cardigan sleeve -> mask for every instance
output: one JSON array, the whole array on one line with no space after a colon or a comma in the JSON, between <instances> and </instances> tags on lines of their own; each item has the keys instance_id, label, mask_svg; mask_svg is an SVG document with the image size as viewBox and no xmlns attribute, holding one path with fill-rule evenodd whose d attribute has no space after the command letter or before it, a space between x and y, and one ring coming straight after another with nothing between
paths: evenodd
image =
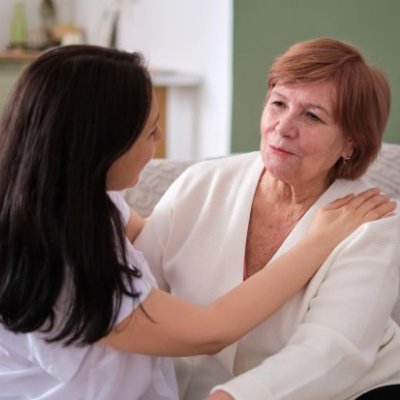
<instances>
[{"instance_id":1,"label":"cardigan sleeve","mask_svg":"<svg viewBox=\"0 0 400 400\"><path fill-rule=\"evenodd\" d=\"M396 216L365 224L339 245L324 264L330 264L329 269L309 305L307 313L284 348L274 355L266 359L258 366L236 377L224 384L216 386L212 391L222 390L228 393L236 400L256 399L261 400L273 399L298 400L321 399L336 399L338 395L360 379L373 364L380 346L386 333L390 342L390 332L385 332L385 327L389 319L398 294L398 287L400 256L400 218Z\"/></svg>"}]
</instances>

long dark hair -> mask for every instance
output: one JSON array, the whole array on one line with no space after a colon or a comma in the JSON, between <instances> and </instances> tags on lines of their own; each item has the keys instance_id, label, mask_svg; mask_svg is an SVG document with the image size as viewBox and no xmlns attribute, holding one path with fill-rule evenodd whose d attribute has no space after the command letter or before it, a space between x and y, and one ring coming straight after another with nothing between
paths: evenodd
<instances>
[{"instance_id":1,"label":"long dark hair","mask_svg":"<svg viewBox=\"0 0 400 400\"><path fill-rule=\"evenodd\" d=\"M23 333L41 330L48 333L46 340L80 344L93 343L109 332L116 320L122 297L127 294L134 302L138 295L133 284L134 279L142 276L137 268L129 266L125 257L124 232L119 212L106 194L106 174L112 163L133 144L141 132L149 113L152 97L151 80L140 55L94 46L81 46L58 47L43 54L25 70L16 85L5 109L0 128L0 322L13 332ZM59 304L63 311L61 319L56 312Z\"/></svg>"}]
</instances>

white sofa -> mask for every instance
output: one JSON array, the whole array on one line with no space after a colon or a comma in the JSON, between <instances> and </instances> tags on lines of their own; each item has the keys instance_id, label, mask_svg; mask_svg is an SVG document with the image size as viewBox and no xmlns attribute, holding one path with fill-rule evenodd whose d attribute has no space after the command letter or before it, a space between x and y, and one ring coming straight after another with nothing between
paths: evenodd
<instances>
[{"instance_id":1,"label":"white sofa","mask_svg":"<svg viewBox=\"0 0 400 400\"><path fill-rule=\"evenodd\" d=\"M190 165L195 161L176 161L161 159L153 159L145 168L141 176L139 183L133 188L126 190L123 194L128 203L134 207L144 216L148 216L155 205L169 186L176 178L181 173ZM382 147L379 157L369 169L367 174L373 184L381 188L381 190L400 201L400 145L385 143ZM394 318L400 325L400 295L393 313Z\"/></svg>"}]
</instances>

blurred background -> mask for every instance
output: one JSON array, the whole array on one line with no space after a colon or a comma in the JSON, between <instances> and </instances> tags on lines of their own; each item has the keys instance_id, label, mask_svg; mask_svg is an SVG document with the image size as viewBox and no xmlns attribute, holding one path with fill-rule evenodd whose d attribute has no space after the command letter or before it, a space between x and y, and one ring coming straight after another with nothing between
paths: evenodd
<instances>
[{"instance_id":1,"label":"blurred background","mask_svg":"<svg viewBox=\"0 0 400 400\"><path fill-rule=\"evenodd\" d=\"M367 60L383 70L390 81L393 99L391 117L384 136L385 142L400 143L400 26L399 22L400 4L397 0L301 0L31 0L0 0L0 109L2 108L12 85L22 69L42 51L51 46L84 43L112 46L130 51L141 51L145 56L152 74L162 111L162 122L166 137L156 156L177 159L195 159L222 156L230 153L257 150L259 142L259 120L264 101L267 71L274 57L282 53L294 42L322 36L326 36L348 41L361 48Z\"/></svg>"}]
</instances>

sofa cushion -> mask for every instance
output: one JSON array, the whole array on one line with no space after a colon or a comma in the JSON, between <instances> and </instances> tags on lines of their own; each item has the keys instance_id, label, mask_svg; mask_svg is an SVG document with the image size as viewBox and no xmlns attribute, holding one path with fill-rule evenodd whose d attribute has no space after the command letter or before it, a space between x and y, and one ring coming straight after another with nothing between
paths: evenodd
<instances>
[{"instance_id":1,"label":"sofa cushion","mask_svg":"<svg viewBox=\"0 0 400 400\"><path fill-rule=\"evenodd\" d=\"M154 207L173 181L190 165L194 163L194 161L177 161L161 159L152 159L146 166L142 172L138 183L132 188L126 190L122 193L128 203L136 209L142 216L146 217L150 215Z\"/></svg>"},{"instance_id":2,"label":"sofa cushion","mask_svg":"<svg viewBox=\"0 0 400 400\"><path fill-rule=\"evenodd\" d=\"M396 144L389 144L385 143L382 147L381 151L376 161L371 165L366 174L373 184L381 188L381 190L390 196L400 200L400 145Z\"/></svg>"}]
</instances>

